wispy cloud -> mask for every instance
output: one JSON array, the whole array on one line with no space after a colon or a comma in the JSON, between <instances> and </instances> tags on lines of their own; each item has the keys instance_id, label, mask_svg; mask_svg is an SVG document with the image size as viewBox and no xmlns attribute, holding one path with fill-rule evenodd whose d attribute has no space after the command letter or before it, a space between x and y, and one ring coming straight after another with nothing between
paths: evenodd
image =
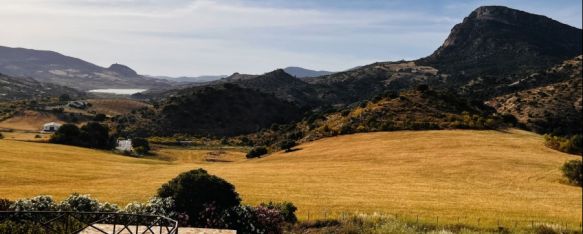
<instances>
[{"instance_id":1,"label":"wispy cloud","mask_svg":"<svg viewBox=\"0 0 583 234\"><path fill-rule=\"evenodd\" d=\"M468 14L472 5L455 5L450 1L442 2L439 8L422 4L410 4L406 1L316 1L300 0L291 2L278 0L264 1L238 0L63 0L45 1L41 0L0 0L0 44L33 48L54 50L103 65L115 62L126 63L142 73L172 75L221 74L234 72L259 73L290 65L296 65L329 70L340 70L375 61L418 58L429 54L442 43L452 26ZM582 14L555 10L561 14ZM428 5L435 1L426 1Z\"/></svg>"}]
</instances>

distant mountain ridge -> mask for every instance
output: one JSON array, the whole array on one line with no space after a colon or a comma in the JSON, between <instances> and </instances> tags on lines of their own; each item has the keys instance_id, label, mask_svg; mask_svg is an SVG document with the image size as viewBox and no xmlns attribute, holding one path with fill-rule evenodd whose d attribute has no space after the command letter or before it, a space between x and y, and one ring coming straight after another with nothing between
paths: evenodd
<instances>
[{"instance_id":1,"label":"distant mountain ridge","mask_svg":"<svg viewBox=\"0 0 583 234\"><path fill-rule=\"evenodd\" d=\"M0 46L0 73L15 77L29 77L41 82L54 84L71 87L80 90L84 91L92 89L109 88L147 88L154 87L169 86L170 82L163 80L144 77L139 75L132 69L124 65L118 64L114 64L107 68L101 67L77 58L63 55L57 52L19 48L13 48Z\"/></svg>"},{"instance_id":2,"label":"distant mountain ridge","mask_svg":"<svg viewBox=\"0 0 583 234\"><path fill-rule=\"evenodd\" d=\"M333 72L321 70L317 71L316 70L312 70L300 67L291 66L283 69L285 72L297 78L301 78L316 77L328 75L335 73Z\"/></svg>"}]
</instances>

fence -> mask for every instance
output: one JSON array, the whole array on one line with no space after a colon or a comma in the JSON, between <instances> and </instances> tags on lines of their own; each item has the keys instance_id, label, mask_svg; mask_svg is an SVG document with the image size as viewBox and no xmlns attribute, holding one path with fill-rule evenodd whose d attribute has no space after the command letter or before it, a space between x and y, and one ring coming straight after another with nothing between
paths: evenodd
<instances>
[{"instance_id":1,"label":"fence","mask_svg":"<svg viewBox=\"0 0 583 234\"><path fill-rule=\"evenodd\" d=\"M444 216L400 213L378 212L371 213L331 211L304 211L295 212L300 220L307 221L327 220L331 219L336 220L343 221L353 218L358 218L373 221L376 219L381 220L393 220L397 222L405 223L411 225L429 225L437 227L443 227L455 225L460 225L480 229L496 229L500 228L513 229L535 228L542 225L546 226L550 226L558 230L567 230L583 232L583 228L581 220L577 222L556 220L548 220L534 217L521 219L509 217L488 218L472 216Z\"/></svg>"},{"instance_id":2,"label":"fence","mask_svg":"<svg viewBox=\"0 0 583 234\"><path fill-rule=\"evenodd\" d=\"M60 234L79 233L85 230L90 230L94 233L112 234L123 233L133 234L142 233L155 233L178 234L178 224L175 220L162 216L119 213L91 212L41 211L29 211L25 212L11 211L0 211L0 233L56 233Z\"/></svg>"}]
</instances>

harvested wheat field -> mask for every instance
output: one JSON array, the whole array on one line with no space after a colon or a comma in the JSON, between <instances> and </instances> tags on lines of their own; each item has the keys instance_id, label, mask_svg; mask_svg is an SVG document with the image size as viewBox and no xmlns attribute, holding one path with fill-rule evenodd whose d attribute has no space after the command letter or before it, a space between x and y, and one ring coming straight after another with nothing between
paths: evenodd
<instances>
[{"instance_id":1,"label":"harvested wheat field","mask_svg":"<svg viewBox=\"0 0 583 234\"><path fill-rule=\"evenodd\" d=\"M144 200L153 195L160 185L183 171L202 167L234 184L246 203L288 200L299 206L299 216L306 219L308 213L321 219L323 211L333 216L343 212L383 212L408 217L420 215L420 219L433 220L439 215L440 223L460 221L475 224L479 217L483 225L493 225L499 220L506 222L538 220L569 223L577 226L581 219L581 188L564 184L559 168L564 162L578 157L565 154L544 147L542 136L527 132L515 130L507 132L455 130L451 131L410 131L358 134L329 138L300 145L297 151L286 153L276 153L260 159L242 160L243 153L229 151L226 162L204 160L208 152L191 152L174 149L160 152L173 160L141 159L114 155L108 152L56 145L0 140L0 196L12 199L48 193L59 199L73 192L88 193L100 199L122 204L134 200Z\"/></svg>"},{"instance_id":2,"label":"harvested wheat field","mask_svg":"<svg viewBox=\"0 0 583 234\"><path fill-rule=\"evenodd\" d=\"M0 128L1 128L30 131L41 131L43 124L50 122L54 122L63 123L63 121L58 118L55 114L47 112L43 112L27 110L22 112L18 113L12 117L0 122Z\"/></svg>"}]
</instances>

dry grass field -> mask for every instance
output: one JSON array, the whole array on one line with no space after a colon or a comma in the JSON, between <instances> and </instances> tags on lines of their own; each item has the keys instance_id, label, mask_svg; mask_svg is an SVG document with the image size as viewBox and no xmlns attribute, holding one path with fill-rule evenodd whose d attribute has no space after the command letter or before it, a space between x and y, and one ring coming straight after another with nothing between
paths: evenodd
<instances>
[{"instance_id":1,"label":"dry grass field","mask_svg":"<svg viewBox=\"0 0 583 234\"><path fill-rule=\"evenodd\" d=\"M39 131L42 129L42 125L49 122L54 122L63 123L63 121L61 120L54 114L46 112L41 112L29 110L25 110L25 111L18 113L12 117L0 122L0 128L29 131Z\"/></svg>"},{"instance_id":2,"label":"dry grass field","mask_svg":"<svg viewBox=\"0 0 583 234\"><path fill-rule=\"evenodd\" d=\"M135 200L144 200L153 195L158 187L181 172L201 167L228 180L234 184L246 203L255 204L264 201L290 200L299 207L299 215L306 219L308 211L321 217L323 210L336 215L340 212L384 212L431 219L440 216L440 222L454 222L461 217L461 222L476 223L477 218L481 218L482 225L493 224L498 220L545 220L579 225L581 218L582 188L564 184L559 168L566 160L578 158L543 147L542 136L514 129L508 132L486 131L459 131L411 131L359 134L328 138L300 145L299 150L288 153L277 153L260 159L244 160L241 152L215 153L211 151L198 151L175 149L161 149L157 158L142 159L115 155L108 152L65 146L4 140L0 140L0 197L13 199L41 194L48 194L61 198L73 192L88 193L99 199L122 204ZM226 160L207 160L216 157Z\"/></svg>"}]
</instances>

